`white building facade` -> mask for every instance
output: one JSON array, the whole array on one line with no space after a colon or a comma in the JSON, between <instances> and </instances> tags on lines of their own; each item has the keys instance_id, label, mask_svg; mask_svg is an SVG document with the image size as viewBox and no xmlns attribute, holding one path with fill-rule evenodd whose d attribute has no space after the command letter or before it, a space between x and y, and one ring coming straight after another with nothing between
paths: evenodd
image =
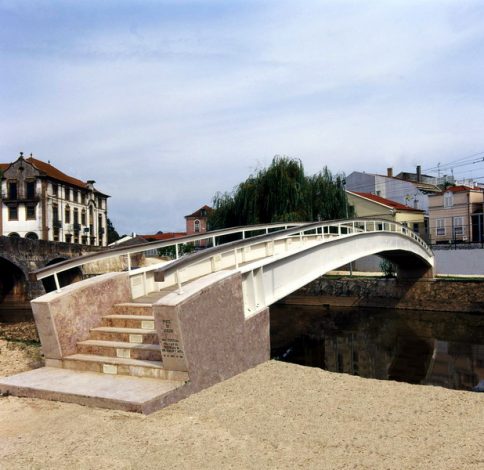
<instances>
[{"instance_id":1,"label":"white building facade","mask_svg":"<svg viewBox=\"0 0 484 470\"><path fill-rule=\"evenodd\" d=\"M107 246L107 196L93 187L94 181L84 182L63 173L52 165L31 157L25 159L21 153L19 158L11 164L0 164L0 170L2 170L1 189L0 235L21 237L88 245Z\"/></svg>"}]
</instances>

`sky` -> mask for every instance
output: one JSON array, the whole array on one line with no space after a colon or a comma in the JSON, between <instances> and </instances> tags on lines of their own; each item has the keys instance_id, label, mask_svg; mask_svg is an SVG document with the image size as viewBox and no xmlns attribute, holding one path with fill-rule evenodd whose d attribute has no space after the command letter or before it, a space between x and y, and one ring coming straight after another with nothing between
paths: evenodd
<instances>
[{"instance_id":1,"label":"sky","mask_svg":"<svg viewBox=\"0 0 484 470\"><path fill-rule=\"evenodd\" d=\"M326 166L334 173L361 171L383 173L392 166L395 173L414 170L417 164L426 169L484 151L484 5L482 1L252 0L95 0L44 1L0 0L0 162L14 161L21 152L51 163L62 171L85 181L94 179L99 190L110 195L109 216L119 233L184 230L184 216L211 202L217 192L230 191L253 172L269 164L276 154L299 158L310 175ZM484 164L458 169L464 177L484 176Z\"/></svg>"}]
</instances>

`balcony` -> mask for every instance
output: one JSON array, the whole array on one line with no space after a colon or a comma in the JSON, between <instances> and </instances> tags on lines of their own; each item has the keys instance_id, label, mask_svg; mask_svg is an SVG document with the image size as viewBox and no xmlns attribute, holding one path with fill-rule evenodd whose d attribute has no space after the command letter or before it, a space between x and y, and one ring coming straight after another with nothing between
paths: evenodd
<instances>
[{"instance_id":1,"label":"balcony","mask_svg":"<svg viewBox=\"0 0 484 470\"><path fill-rule=\"evenodd\" d=\"M38 203L40 200L40 196L36 193L31 193L29 194L10 191L2 194L1 200L6 203Z\"/></svg>"}]
</instances>

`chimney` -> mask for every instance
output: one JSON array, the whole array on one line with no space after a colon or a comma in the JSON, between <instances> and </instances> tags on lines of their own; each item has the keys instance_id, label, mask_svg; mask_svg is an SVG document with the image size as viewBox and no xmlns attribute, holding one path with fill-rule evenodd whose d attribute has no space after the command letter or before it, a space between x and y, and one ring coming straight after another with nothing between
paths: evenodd
<instances>
[{"instance_id":1,"label":"chimney","mask_svg":"<svg viewBox=\"0 0 484 470\"><path fill-rule=\"evenodd\" d=\"M419 164L416 168L416 174L417 182L420 183L421 181L421 167Z\"/></svg>"},{"instance_id":2,"label":"chimney","mask_svg":"<svg viewBox=\"0 0 484 470\"><path fill-rule=\"evenodd\" d=\"M393 177L393 168L389 167L388 169L387 167L387 176L389 177Z\"/></svg>"}]
</instances>

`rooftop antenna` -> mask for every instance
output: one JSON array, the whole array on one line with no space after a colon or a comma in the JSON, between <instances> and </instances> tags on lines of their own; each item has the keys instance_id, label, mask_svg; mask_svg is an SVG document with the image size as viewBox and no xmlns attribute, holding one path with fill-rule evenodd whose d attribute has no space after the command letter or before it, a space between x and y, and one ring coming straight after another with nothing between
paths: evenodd
<instances>
[{"instance_id":1,"label":"rooftop antenna","mask_svg":"<svg viewBox=\"0 0 484 470\"><path fill-rule=\"evenodd\" d=\"M438 172L438 176L440 179L440 167L441 163L439 161L437 165Z\"/></svg>"}]
</instances>

